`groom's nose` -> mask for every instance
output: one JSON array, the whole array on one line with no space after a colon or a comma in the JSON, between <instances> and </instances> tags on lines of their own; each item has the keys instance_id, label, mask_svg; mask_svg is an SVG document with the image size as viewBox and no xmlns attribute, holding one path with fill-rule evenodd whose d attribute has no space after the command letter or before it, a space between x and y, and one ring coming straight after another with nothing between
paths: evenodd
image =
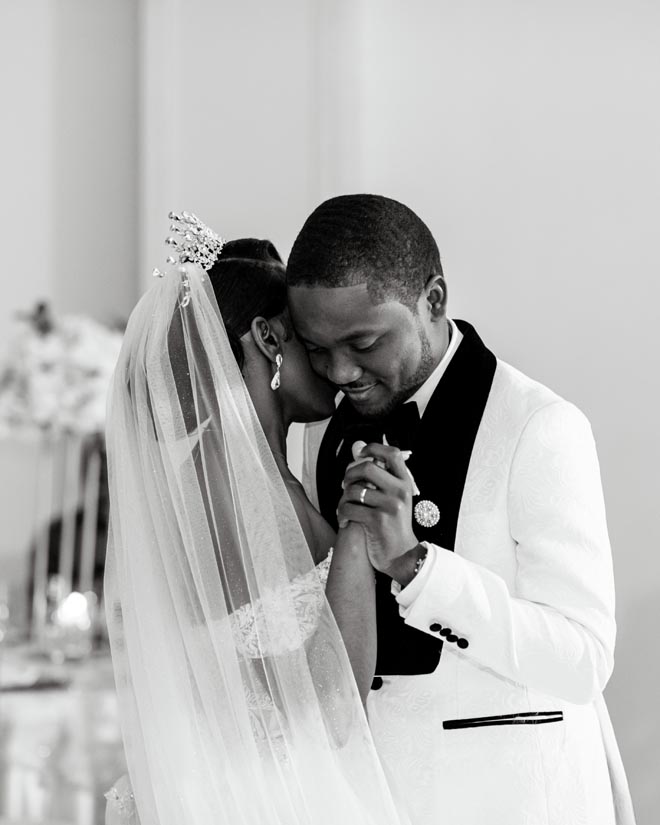
<instances>
[{"instance_id":1,"label":"groom's nose","mask_svg":"<svg viewBox=\"0 0 660 825\"><path fill-rule=\"evenodd\" d=\"M352 360L348 355L340 353L330 353L326 370L326 374L329 381L336 385L343 386L348 385L358 380L362 375L362 368Z\"/></svg>"}]
</instances>

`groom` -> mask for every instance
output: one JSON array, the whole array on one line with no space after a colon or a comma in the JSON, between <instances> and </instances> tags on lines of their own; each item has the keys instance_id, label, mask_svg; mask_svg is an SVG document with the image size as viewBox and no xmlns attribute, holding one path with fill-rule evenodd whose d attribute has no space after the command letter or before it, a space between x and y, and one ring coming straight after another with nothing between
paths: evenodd
<instances>
[{"instance_id":1,"label":"groom","mask_svg":"<svg viewBox=\"0 0 660 825\"><path fill-rule=\"evenodd\" d=\"M615 825L615 806L628 811L625 782L601 695L612 669L615 631L612 567L596 452L589 424L579 409L495 357L470 324L448 318L446 285L436 242L421 219L401 203L377 195L350 195L327 200L312 213L299 233L288 263L289 305L296 329L307 348L314 369L345 394L325 431L310 429L306 437L307 486L329 523L348 520L362 523L376 577L378 642L376 674L366 706L380 756L418 825ZM353 441L369 442L364 454L384 463L363 462L347 470ZM414 491L400 451L412 450L407 466L417 484Z\"/></svg>"}]
</instances>

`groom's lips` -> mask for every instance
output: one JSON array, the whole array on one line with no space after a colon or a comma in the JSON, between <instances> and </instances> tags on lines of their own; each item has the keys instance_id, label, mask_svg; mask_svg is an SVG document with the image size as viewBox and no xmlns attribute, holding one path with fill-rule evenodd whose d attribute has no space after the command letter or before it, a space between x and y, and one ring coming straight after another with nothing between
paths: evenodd
<instances>
[{"instance_id":1,"label":"groom's lips","mask_svg":"<svg viewBox=\"0 0 660 825\"><path fill-rule=\"evenodd\" d=\"M377 387L377 383L371 383L373 384L356 387L346 387L342 388L342 391L350 400L358 402L358 403L367 399L373 390Z\"/></svg>"}]
</instances>

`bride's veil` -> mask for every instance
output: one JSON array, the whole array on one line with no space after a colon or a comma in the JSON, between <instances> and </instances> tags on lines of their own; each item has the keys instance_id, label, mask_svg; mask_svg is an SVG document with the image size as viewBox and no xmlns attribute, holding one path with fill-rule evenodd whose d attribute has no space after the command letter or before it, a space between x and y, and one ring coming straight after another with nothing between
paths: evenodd
<instances>
[{"instance_id":1,"label":"bride's veil","mask_svg":"<svg viewBox=\"0 0 660 825\"><path fill-rule=\"evenodd\" d=\"M132 313L111 388L107 439L111 501L111 534L108 548L105 597L129 774L141 825L344 825L402 823L377 758L347 656L313 561L233 355L208 277L203 270L189 263L156 280Z\"/></svg>"}]
</instances>

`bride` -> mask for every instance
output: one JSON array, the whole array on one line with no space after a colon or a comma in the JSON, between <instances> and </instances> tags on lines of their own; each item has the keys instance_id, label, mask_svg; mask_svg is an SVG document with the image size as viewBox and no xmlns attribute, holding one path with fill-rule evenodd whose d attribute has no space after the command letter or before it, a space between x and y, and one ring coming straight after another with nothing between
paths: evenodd
<instances>
[{"instance_id":1,"label":"bride","mask_svg":"<svg viewBox=\"0 0 660 825\"><path fill-rule=\"evenodd\" d=\"M132 313L110 393L107 440L111 499L111 527L106 568L105 598L129 778L122 778L108 794L106 821L110 825L267 825L399 825L408 821L395 802L375 752L362 706L375 666L374 582L360 529L351 524L335 535L306 497L286 461L286 433L290 422L323 419L334 411L334 391L313 373L287 316L284 266L269 241L242 240L225 243L192 214L173 215L172 257Z\"/></svg>"}]
</instances>

